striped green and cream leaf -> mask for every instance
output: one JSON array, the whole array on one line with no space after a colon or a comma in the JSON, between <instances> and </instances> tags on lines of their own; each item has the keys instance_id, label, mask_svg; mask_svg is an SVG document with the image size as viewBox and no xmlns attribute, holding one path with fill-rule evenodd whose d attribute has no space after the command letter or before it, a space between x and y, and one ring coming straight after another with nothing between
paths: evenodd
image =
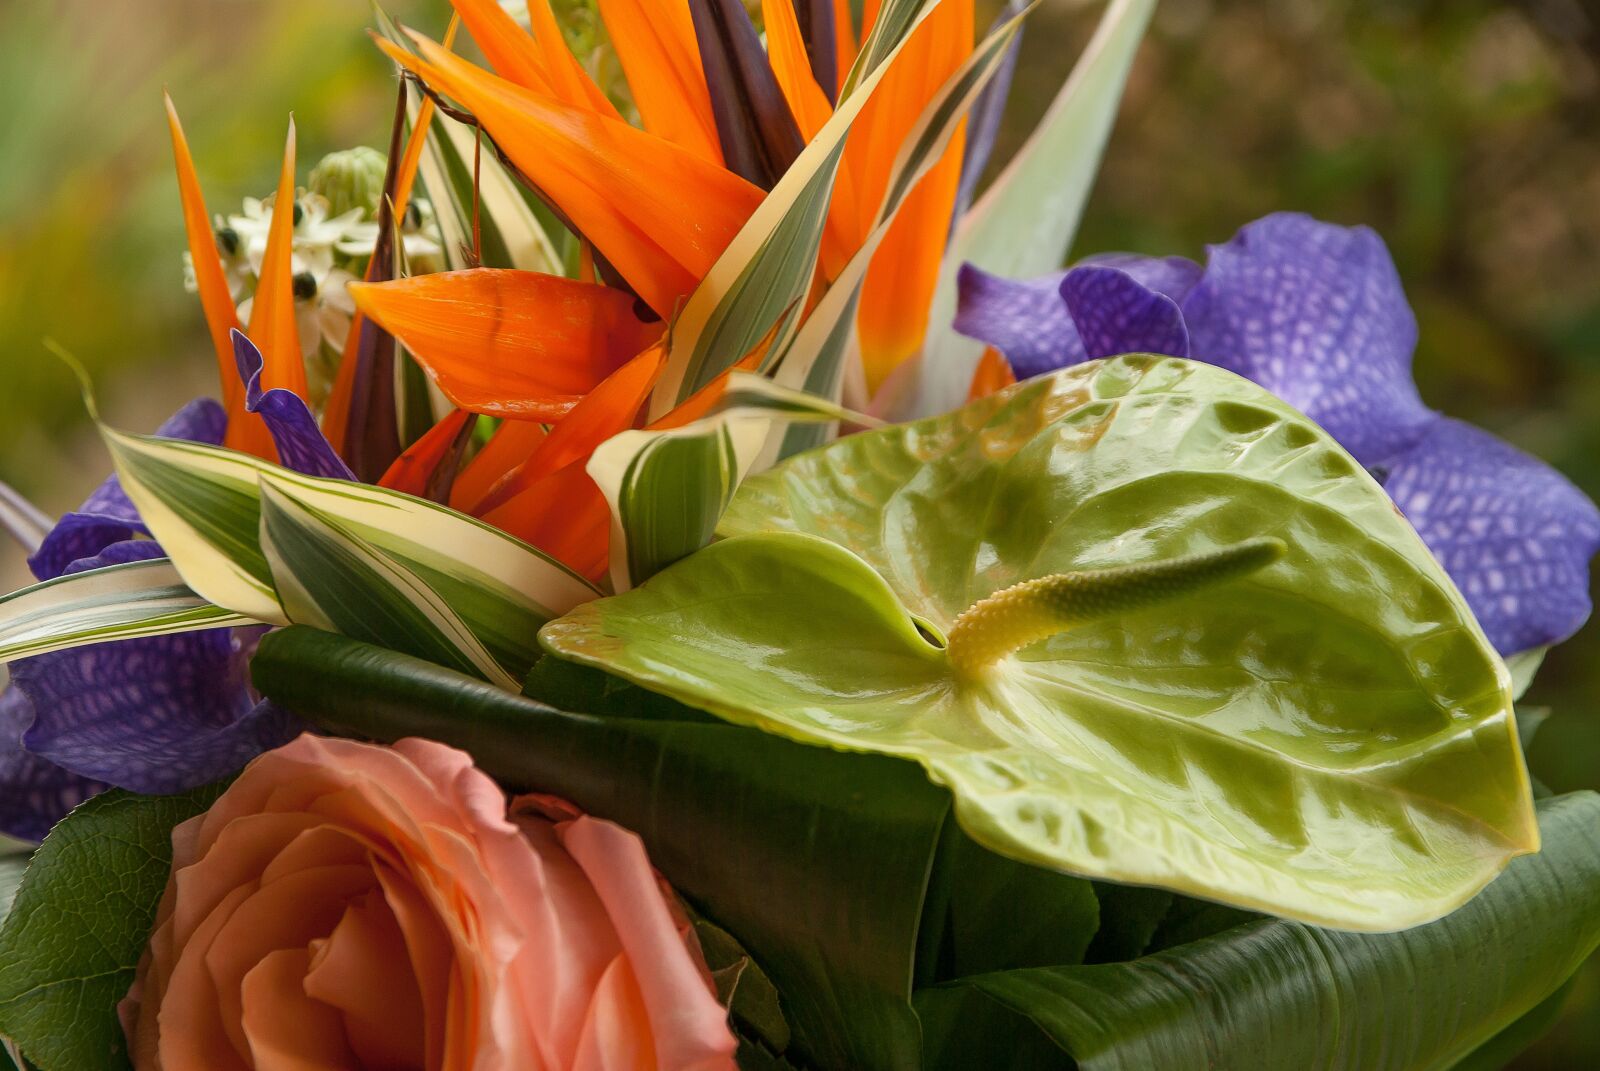
<instances>
[{"instance_id":1,"label":"striped green and cream leaf","mask_svg":"<svg viewBox=\"0 0 1600 1071\"><path fill-rule=\"evenodd\" d=\"M308 624L432 661L488 680L513 691L521 679L501 665L449 605L414 573L350 532L343 524L297 497L293 488L269 476L261 477L261 544L270 563L286 613L297 623Z\"/></svg>"},{"instance_id":2,"label":"striped green and cream leaf","mask_svg":"<svg viewBox=\"0 0 1600 1071\"><path fill-rule=\"evenodd\" d=\"M770 354L781 353L796 330L817 264L830 200L849 132L912 31L943 0L890 0L868 38L853 76L860 80L771 191L691 295L672 328L668 363L651 402L650 419L659 419L767 340Z\"/></svg>"},{"instance_id":3,"label":"striped green and cream leaf","mask_svg":"<svg viewBox=\"0 0 1600 1071\"><path fill-rule=\"evenodd\" d=\"M625 431L596 449L586 469L607 499L612 511L611 578L614 591L625 591L710 542L721 516L743 477L751 471L774 425L868 421L823 398L783 387L760 375L734 372L715 408L703 418L676 428Z\"/></svg>"},{"instance_id":4,"label":"striped green and cream leaf","mask_svg":"<svg viewBox=\"0 0 1600 1071\"><path fill-rule=\"evenodd\" d=\"M1028 7L987 36L926 107L898 155L873 227L861 249L849 260L778 361L775 379L782 385L832 399L840 398L861 289L872 259L910 193L925 174L936 165L978 97L1004 64L1007 51L1032 7ZM763 467L823 442L827 430L811 425L781 428L761 458Z\"/></svg>"},{"instance_id":5,"label":"striped green and cream leaf","mask_svg":"<svg viewBox=\"0 0 1600 1071\"><path fill-rule=\"evenodd\" d=\"M883 412L897 420L949 411L965 400L983 345L956 333L951 327L957 310L959 268L969 262L990 272L1008 276L1032 276L1059 268L1069 252L1119 107L1127 77L1157 0L1110 0L1092 39L1071 74L1028 141L958 225L930 310L930 329L923 353Z\"/></svg>"},{"instance_id":6,"label":"striped green and cream leaf","mask_svg":"<svg viewBox=\"0 0 1600 1071\"><path fill-rule=\"evenodd\" d=\"M0 599L0 663L95 643L252 623L250 619L217 606L196 595L183 581L169 559L154 559L71 574L22 589Z\"/></svg>"},{"instance_id":7,"label":"striped green and cream leaf","mask_svg":"<svg viewBox=\"0 0 1600 1071\"><path fill-rule=\"evenodd\" d=\"M295 609L314 615L308 623L327 627L327 614L317 618L303 592L284 593L287 604L280 602L281 560L275 566L262 542L262 483L265 479L385 561L366 563L368 578L388 576L409 592L413 578L432 594L423 597L422 612L432 613L432 599L450 608L497 665L513 676L523 673L536 657L534 634L542 623L600 594L587 580L530 546L478 520L430 502L384 488L305 476L239 453L205 445L133 436L107 429L104 433L125 488L185 581L201 598L254 619L282 625L296 620ZM469 665L481 666L482 658L468 650Z\"/></svg>"}]
</instances>

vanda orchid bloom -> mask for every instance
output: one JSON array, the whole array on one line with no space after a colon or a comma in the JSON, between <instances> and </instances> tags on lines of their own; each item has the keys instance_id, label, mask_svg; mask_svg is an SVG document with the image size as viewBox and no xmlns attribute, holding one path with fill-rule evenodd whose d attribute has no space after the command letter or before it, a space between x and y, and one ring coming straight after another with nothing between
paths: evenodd
<instances>
[{"instance_id":1,"label":"vanda orchid bloom","mask_svg":"<svg viewBox=\"0 0 1600 1071\"><path fill-rule=\"evenodd\" d=\"M1418 327L1387 249L1371 229L1333 226L1300 214L1278 213L1245 226L1229 243L1209 247L1205 268L1183 257L1156 258L1116 254L1089 257L1066 272L1029 280L1000 279L969 265L962 271L958 330L999 350L1020 377L1029 377L1083 361L1129 352L1154 352L1209 362L1254 380L1317 421L1378 479L1462 591L1493 645L1506 656L1555 644L1573 634L1589 616L1588 563L1600 547L1600 509L1553 468L1482 431L1427 408L1410 373Z\"/></svg>"},{"instance_id":2,"label":"vanda orchid bloom","mask_svg":"<svg viewBox=\"0 0 1600 1071\"><path fill-rule=\"evenodd\" d=\"M416 34L417 55L384 40L379 45L433 92L466 108L503 155L582 241L605 282L488 267L351 287L358 309L408 347L446 396L463 410L505 420L494 437L456 479L447 501L531 543L593 579L605 574L610 512L583 467L596 446L634 424L665 367L664 329L789 165L829 118L857 51L850 6L840 0L763 0L766 49L738 0L600 0L597 4L641 112L644 130L628 124L567 49L548 0L531 0L526 31L494 0L453 0L455 10L497 73L489 73ZM821 273L829 277L865 242L903 142L928 102L973 49L973 0L946 0L913 32L852 128L833 196L823 243ZM963 173L964 136L959 134L901 207L866 277L857 323L866 381L872 387L921 346ZM706 405L703 397L658 420L653 427L681 426ZM870 34L880 3L869 0L860 35Z\"/></svg>"}]
</instances>

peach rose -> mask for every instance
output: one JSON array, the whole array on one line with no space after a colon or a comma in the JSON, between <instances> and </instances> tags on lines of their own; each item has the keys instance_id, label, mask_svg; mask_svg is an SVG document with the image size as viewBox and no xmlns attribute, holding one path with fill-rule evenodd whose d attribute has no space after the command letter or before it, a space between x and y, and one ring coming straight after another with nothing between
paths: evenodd
<instances>
[{"instance_id":1,"label":"peach rose","mask_svg":"<svg viewBox=\"0 0 1600 1071\"><path fill-rule=\"evenodd\" d=\"M517 802L509 819L503 792L461 752L427 740L404 740L390 748L307 735L254 761L208 811L173 830L173 868L134 987L120 1009L138 1071L332 1071L349 1068L539 1071L563 1069L733 1069L735 1045L689 926L651 868L640 840L628 831L539 796Z\"/></svg>"}]
</instances>

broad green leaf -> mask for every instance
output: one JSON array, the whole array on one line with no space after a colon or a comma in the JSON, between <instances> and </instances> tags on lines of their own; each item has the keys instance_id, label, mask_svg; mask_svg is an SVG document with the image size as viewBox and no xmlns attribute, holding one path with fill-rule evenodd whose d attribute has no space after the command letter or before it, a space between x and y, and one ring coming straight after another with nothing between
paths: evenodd
<instances>
[{"instance_id":1,"label":"broad green leaf","mask_svg":"<svg viewBox=\"0 0 1600 1071\"><path fill-rule=\"evenodd\" d=\"M634 718L626 691L612 694L604 715L566 713L422 661L319 631L295 627L267 636L252 663L256 685L267 697L326 729L369 738L426 737L464 748L489 773L512 788L554 793L642 835L654 865L695 909L737 937L777 987L794 1037L786 1056L800 1067L913 1070L920 1067L920 1033L909 1000L922 899L949 801L908 764L799 746L760 732L714 721L672 720L657 710Z\"/></svg>"},{"instance_id":2,"label":"broad green leaf","mask_svg":"<svg viewBox=\"0 0 1600 1071\"><path fill-rule=\"evenodd\" d=\"M1010 276L1032 276L1059 268L1068 254L1118 109L1127 76L1157 0L1110 0L1092 39L1034 133L984 194L959 223L931 307L929 336L906 390L892 409L898 418L944 412L964 402L983 345L955 333L951 328L957 307L957 271L968 261L990 272Z\"/></svg>"},{"instance_id":3,"label":"broad green leaf","mask_svg":"<svg viewBox=\"0 0 1600 1071\"><path fill-rule=\"evenodd\" d=\"M30 856L23 854L0 855L0 922L4 919L9 912L27 867Z\"/></svg>"},{"instance_id":4,"label":"broad green leaf","mask_svg":"<svg viewBox=\"0 0 1600 1071\"><path fill-rule=\"evenodd\" d=\"M441 597L411 571L351 533L333 519L301 499L281 482L264 476L261 486L261 537L281 599L291 619L422 657L482 677L514 692L529 663L503 668Z\"/></svg>"},{"instance_id":5,"label":"broad green leaf","mask_svg":"<svg viewBox=\"0 0 1600 1071\"><path fill-rule=\"evenodd\" d=\"M247 624L250 619L207 602L187 587L169 559L155 559L71 574L23 589L0 598L0 662L43 654L85 644Z\"/></svg>"},{"instance_id":6,"label":"broad green leaf","mask_svg":"<svg viewBox=\"0 0 1600 1071\"><path fill-rule=\"evenodd\" d=\"M747 480L724 516L721 541L627 593L584 605L541 631L544 647L737 722L814 744L907 757L953 791L962 827L992 851L1086 876L1156 886L1313 922L1361 930L1391 930L1431 920L1461 904L1538 839L1509 696L1509 676L1455 588L1373 479L1314 424L1252 383L1210 365L1133 355L1084 365L1013 387L944 417L855 435ZM1144 610L1112 602L1102 615L1026 647L1013 628L1051 605L1034 589L1047 582L1118 598L1187 576L1190 588ZM1192 594L1201 574L1224 576L1229 562L1259 568Z\"/></svg>"},{"instance_id":7,"label":"broad green leaf","mask_svg":"<svg viewBox=\"0 0 1600 1071\"><path fill-rule=\"evenodd\" d=\"M207 808L220 790L213 786L179 796L143 797L116 790L88 800L55 827L34 856L0 934L0 1033L14 1040L29 1060L50 1071L103 1071L128 1066L125 1042L115 1009L130 987L170 870L172 828Z\"/></svg>"},{"instance_id":8,"label":"broad green leaf","mask_svg":"<svg viewBox=\"0 0 1600 1071\"><path fill-rule=\"evenodd\" d=\"M1444 1071L1470 1056L1550 998L1600 943L1600 796L1583 793L1540 802L1539 815L1545 847L1538 855L1518 859L1477 898L1444 919L1405 932L1379 935L1328 932L1281 920L1257 922L1129 963L995 973L918 993L917 1005L929 1032L931 1069L967 1068L1000 1045L1009 1051L1024 1034L1057 1047L1055 1061L1032 1065L1132 1071L1298 1071L1305 1068L1358 1068L1362 1071Z\"/></svg>"},{"instance_id":9,"label":"broad green leaf","mask_svg":"<svg viewBox=\"0 0 1600 1071\"><path fill-rule=\"evenodd\" d=\"M922 177L940 161L954 134L989 82L998 72L1030 8L993 30L927 105L897 157L873 227L861 249L852 256L779 359L775 379L784 386L839 400L862 286L873 258L904 203ZM760 468L825 441L826 429L795 427L773 436Z\"/></svg>"},{"instance_id":10,"label":"broad green leaf","mask_svg":"<svg viewBox=\"0 0 1600 1071\"><path fill-rule=\"evenodd\" d=\"M261 542L261 480L267 480L337 528L349 545L364 544L388 566L368 556L368 580L386 575L395 586L388 594L369 593L370 598L416 597L419 615L436 615L439 604L449 608L505 672L518 679L538 656L534 633L541 623L598 594L596 587L555 560L495 528L440 505L379 487L304 476L249 456L201 444L132 436L107 429L103 430L125 488L189 587L212 603L263 621L284 625L296 619L279 600L278 578ZM326 607L318 614L299 591L293 604L321 628L329 623ZM468 665L482 665L481 653L463 650Z\"/></svg>"},{"instance_id":11,"label":"broad green leaf","mask_svg":"<svg viewBox=\"0 0 1600 1071\"><path fill-rule=\"evenodd\" d=\"M761 376L736 371L729 376L727 388L710 415L676 428L625 431L604 442L593 454L585 469L604 494L612 512L611 577L613 590L623 591L708 543L737 486L755 463L774 426L796 423L827 424L846 419L861 419L827 400L780 386Z\"/></svg>"},{"instance_id":12,"label":"broad green leaf","mask_svg":"<svg viewBox=\"0 0 1600 1071\"><path fill-rule=\"evenodd\" d=\"M670 332L668 361L651 401L650 418L656 421L770 338L769 353L781 353L791 338L813 280L829 204L848 133L914 29L942 0L888 0L863 46L846 95L833 114L773 188L688 299Z\"/></svg>"}]
</instances>

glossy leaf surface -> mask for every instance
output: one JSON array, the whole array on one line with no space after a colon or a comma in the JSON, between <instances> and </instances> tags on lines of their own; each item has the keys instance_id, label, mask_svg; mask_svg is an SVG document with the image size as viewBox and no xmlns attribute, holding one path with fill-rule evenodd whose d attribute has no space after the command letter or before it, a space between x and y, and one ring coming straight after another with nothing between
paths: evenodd
<instances>
[{"instance_id":1,"label":"glossy leaf surface","mask_svg":"<svg viewBox=\"0 0 1600 1071\"><path fill-rule=\"evenodd\" d=\"M1426 1071L1462 1067L1498 1067L1535 1035L1496 1037L1540 1007L1600 944L1600 796L1584 793L1540 802L1543 852L1517 860L1475 900L1441 921L1400 933L1376 935L1332 933L1281 920L1260 921L1128 963L994 973L918 994L917 1005L930 1039L949 1039L928 1067L939 1070L972 1067L995 1048L1055 1047L1055 1057L1037 1065L1098 1071L1299 1071L1306 1068L1360 1068L1364 1071ZM1471 1063L1475 1049L1499 1041L1498 1060Z\"/></svg>"},{"instance_id":2,"label":"glossy leaf surface","mask_svg":"<svg viewBox=\"0 0 1600 1071\"><path fill-rule=\"evenodd\" d=\"M808 742L912 758L955 794L958 818L974 839L1004 854L1088 876L1150 884L1318 923L1363 930L1390 930L1433 919L1464 902L1538 838L1513 721L1507 675L1454 587L1375 482L1316 426L1250 382L1206 365L1140 355L1102 361L1018 385L940 418L853 436L750 479L738 493L719 530L730 536L631 592L584 606L543 629L543 645L724 717ZM1144 609L1110 614L1007 656L983 676L957 671L942 644L961 612L998 591L1042 576L1174 560L1265 537L1281 539L1287 554L1255 574Z\"/></svg>"}]
</instances>

